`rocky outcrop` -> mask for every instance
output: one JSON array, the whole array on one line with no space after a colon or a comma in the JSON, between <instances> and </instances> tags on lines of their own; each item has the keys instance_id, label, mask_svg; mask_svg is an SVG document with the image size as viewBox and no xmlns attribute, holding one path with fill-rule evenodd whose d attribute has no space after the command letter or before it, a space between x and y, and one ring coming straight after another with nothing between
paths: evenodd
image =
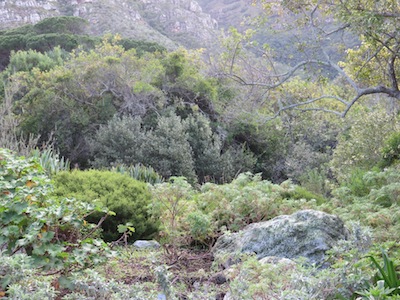
<instances>
[{"instance_id":1,"label":"rocky outcrop","mask_svg":"<svg viewBox=\"0 0 400 300\"><path fill-rule=\"evenodd\" d=\"M101 35L108 33L119 33L123 36L157 42L169 48L175 48L180 43L188 47L201 47L214 38L217 25L216 21L209 15L203 12L199 4L192 0L73 0L69 1L63 0L2 0L0 4L0 29L6 29L28 24L36 23L45 18L54 16L71 15L81 17L89 21L89 27L92 34Z\"/></svg>"},{"instance_id":2,"label":"rocky outcrop","mask_svg":"<svg viewBox=\"0 0 400 300\"><path fill-rule=\"evenodd\" d=\"M284 215L265 222L256 223L249 225L239 232L231 234L225 234L218 239L213 251L215 256L219 256L228 254L247 253L252 253L256 255L258 259L272 256L292 259L301 257L305 257L309 263L320 265L324 262L325 252L330 249L340 240L346 239L348 234L343 222L336 216L313 210L303 210L291 215Z\"/></svg>"},{"instance_id":3,"label":"rocky outcrop","mask_svg":"<svg viewBox=\"0 0 400 300\"><path fill-rule=\"evenodd\" d=\"M57 1L48 1L30 0L26 1L18 0L9 1L5 0L0 2L0 28L10 28L19 26L28 23L35 23L45 18L59 15L59 11L55 2Z\"/></svg>"},{"instance_id":4,"label":"rocky outcrop","mask_svg":"<svg viewBox=\"0 0 400 300\"><path fill-rule=\"evenodd\" d=\"M215 30L217 27L217 23L210 15L203 13L202 9L196 1L188 0L141 0L144 5L144 18L150 23L155 23L161 25L161 30L169 36L175 36L182 41L196 43L196 41L208 41L215 37Z\"/></svg>"}]
</instances>

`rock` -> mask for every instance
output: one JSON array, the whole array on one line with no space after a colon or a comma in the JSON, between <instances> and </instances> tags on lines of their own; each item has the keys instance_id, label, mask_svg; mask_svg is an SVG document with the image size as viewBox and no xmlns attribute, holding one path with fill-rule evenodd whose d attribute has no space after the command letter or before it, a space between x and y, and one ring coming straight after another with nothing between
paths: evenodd
<instances>
[{"instance_id":1,"label":"rock","mask_svg":"<svg viewBox=\"0 0 400 300\"><path fill-rule=\"evenodd\" d=\"M242 230L237 233L225 234L218 239L213 249L213 254L217 257L222 255L231 254L233 258L235 253L254 253L259 260L269 256L281 257L291 259L305 257L310 264L322 265L324 261L325 252L330 249L339 241L347 238L348 232L344 225L343 221L336 216L319 211L311 210L303 210L291 215L285 215L279 216L269 221L251 224L247 226Z\"/></svg>"},{"instance_id":2,"label":"rock","mask_svg":"<svg viewBox=\"0 0 400 300\"><path fill-rule=\"evenodd\" d=\"M153 240L136 240L133 244L133 246L139 249L156 249L160 248L160 244L157 241Z\"/></svg>"},{"instance_id":3,"label":"rock","mask_svg":"<svg viewBox=\"0 0 400 300\"><path fill-rule=\"evenodd\" d=\"M222 273L221 272L216 274L210 278L210 281L218 285L225 284L223 283L227 282L227 280L226 276Z\"/></svg>"},{"instance_id":4,"label":"rock","mask_svg":"<svg viewBox=\"0 0 400 300\"><path fill-rule=\"evenodd\" d=\"M88 33L94 35L103 35L107 33L118 33L125 37L141 40L156 42L170 49L177 49L180 43L187 47L197 48L202 47L215 40L218 23L210 15L203 12L200 5L195 0L141 0L137 1L115 0L94 1L90 0L57 1L51 0L2 0L0 4L0 29L2 30L24 25L37 23L45 18L66 15L71 15L88 20Z\"/></svg>"},{"instance_id":5,"label":"rock","mask_svg":"<svg viewBox=\"0 0 400 300\"><path fill-rule=\"evenodd\" d=\"M261 265L270 264L274 265L283 264L288 266L295 267L296 265L296 264L293 260L283 257L269 256L267 256L259 260L259 262Z\"/></svg>"}]
</instances>

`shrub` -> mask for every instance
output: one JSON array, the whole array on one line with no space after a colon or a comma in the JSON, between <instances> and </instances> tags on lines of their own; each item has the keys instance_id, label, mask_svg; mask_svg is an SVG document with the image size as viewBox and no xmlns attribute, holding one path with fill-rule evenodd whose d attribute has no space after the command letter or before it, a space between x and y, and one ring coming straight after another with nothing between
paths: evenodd
<instances>
[{"instance_id":1,"label":"shrub","mask_svg":"<svg viewBox=\"0 0 400 300\"><path fill-rule=\"evenodd\" d=\"M184 177L171 177L169 181L155 186L151 188L152 194L152 199L151 212L154 220L160 220L160 236L164 238L164 242L171 243L177 246L180 245L186 245L190 243L191 238L186 230L187 226L185 218L193 208L194 204L192 198L194 191L192 187Z\"/></svg>"},{"instance_id":2,"label":"shrub","mask_svg":"<svg viewBox=\"0 0 400 300\"><path fill-rule=\"evenodd\" d=\"M365 171L370 169L378 164L381 160L382 146L391 134L399 129L399 118L387 114L386 111L377 110L370 112L362 112L355 116L351 121L351 126L347 131L343 132L339 138L339 143L335 149L331 163L332 170L340 183L348 179L353 170L357 169Z\"/></svg>"},{"instance_id":3,"label":"shrub","mask_svg":"<svg viewBox=\"0 0 400 300\"><path fill-rule=\"evenodd\" d=\"M103 241L92 238L97 226L87 222L86 216L95 212L100 213L104 216L108 211L99 207L72 199L61 198L57 199L49 197L52 187L48 178L37 160L33 158L29 159L22 157L17 157L8 150L0 149L0 248L6 249L5 254L11 256L19 252L25 252L32 258L31 263L33 267L67 273L73 269L83 268L103 262L106 258L112 254L109 248Z\"/></svg>"},{"instance_id":4,"label":"shrub","mask_svg":"<svg viewBox=\"0 0 400 300\"><path fill-rule=\"evenodd\" d=\"M192 157L192 149L188 141L187 127L180 117L175 115L163 116L158 119L157 127L147 133L143 151L143 164L151 166L166 179L172 176L185 176L190 182L194 182L197 180L194 168L194 163Z\"/></svg>"},{"instance_id":5,"label":"shrub","mask_svg":"<svg viewBox=\"0 0 400 300\"><path fill-rule=\"evenodd\" d=\"M41 151L38 149L33 150L31 154L32 157L34 157L38 158L40 164L45 170L48 175L51 176L51 175L61 171L66 171L70 170L70 164L69 160L62 156L60 156L58 152L51 147Z\"/></svg>"},{"instance_id":6,"label":"shrub","mask_svg":"<svg viewBox=\"0 0 400 300\"><path fill-rule=\"evenodd\" d=\"M262 179L260 174L254 175L250 173L241 174L230 183L221 185L206 183L197 191L182 178L174 178L170 181L153 187L153 216L161 221L161 226L163 235L167 241L173 241L177 244L187 245L194 242L204 245L210 245L224 230L237 231L250 223L268 220L281 214L290 214L300 209L313 208L317 207L317 200L324 202L323 198L314 197L314 194L307 192L303 189L297 187L288 181L278 185ZM289 198L296 194L297 199Z\"/></svg>"},{"instance_id":7,"label":"shrub","mask_svg":"<svg viewBox=\"0 0 400 300\"><path fill-rule=\"evenodd\" d=\"M132 223L135 230L130 239L145 238L156 232L157 228L156 222L150 221L147 211L147 207L150 203L150 193L146 184L133 179L128 174L121 174L109 171L90 170L84 171L75 170L71 172L60 172L54 176L55 188L54 194L58 196L69 197L73 197L92 204L95 199L100 203L115 212L116 216L106 219L102 225L104 239L109 241L116 240L119 236L117 229L118 224ZM89 220L97 221L101 218L97 213L88 217Z\"/></svg>"},{"instance_id":8,"label":"shrub","mask_svg":"<svg viewBox=\"0 0 400 300\"><path fill-rule=\"evenodd\" d=\"M152 167L148 167L141 165L143 164L137 164L132 166L127 166L123 164L119 164L111 168L111 171L117 172L123 174L127 174L134 179L152 184L162 183L164 180Z\"/></svg>"},{"instance_id":9,"label":"shrub","mask_svg":"<svg viewBox=\"0 0 400 300\"><path fill-rule=\"evenodd\" d=\"M145 132L142 131L140 118L133 118L125 116L120 117L114 116L106 125L101 126L90 143L91 152L94 159L91 163L93 167L97 168L114 166L119 164L134 165L142 162L142 146L145 139Z\"/></svg>"},{"instance_id":10,"label":"shrub","mask_svg":"<svg viewBox=\"0 0 400 300\"><path fill-rule=\"evenodd\" d=\"M379 165L383 168L391 166L391 165L397 163L400 158L400 132L395 132L386 140L384 146L382 150L382 159Z\"/></svg>"}]
</instances>

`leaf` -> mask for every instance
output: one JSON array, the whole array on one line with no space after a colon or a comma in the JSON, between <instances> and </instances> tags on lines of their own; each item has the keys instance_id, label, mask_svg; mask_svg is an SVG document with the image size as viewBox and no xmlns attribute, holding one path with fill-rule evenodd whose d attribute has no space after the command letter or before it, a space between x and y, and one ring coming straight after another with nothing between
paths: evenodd
<instances>
[{"instance_id":1,"label":"leaf","mask_svg":"<svg viewBox=\"0 0 400 300\"><path fill-rule=\"evenodd\" d=\"M28 180L25 185L30 188L31 188L37 185L36 183L31 180Z\"/></svg>"},{"instance_id":2,"label":"leaf","mask_svg":"<svg viewBox=\"0 0 400 300\"><path fill-rule=\"evenodd\" d=\"M68 288L66 289L72 290L74 286L74 285L72 280L65 276L60 276L58 279L59 287L64 288Z\"/></svg>"}]
</instances>

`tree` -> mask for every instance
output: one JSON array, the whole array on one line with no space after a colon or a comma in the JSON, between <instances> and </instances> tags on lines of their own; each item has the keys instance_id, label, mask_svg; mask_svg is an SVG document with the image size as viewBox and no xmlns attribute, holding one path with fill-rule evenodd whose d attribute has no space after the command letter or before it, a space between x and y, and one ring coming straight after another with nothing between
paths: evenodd
<instances>
[{"instance_id":1,"label":"tree","mask_svg":"<svg viewBox=\"0 0 400 300\"><path fill-rule=\"evenodd\" d=\"M255 0L253 5L261 5L264 14L272 18L279 18L278 25L270 25L275 32L290 31L292 36L291 47L297 47L297 54L287 68L277 64L275 58L285 49L272 49L266 45L256 48L261 59L256 63L250 63L249 57L245 55L244 48L253 48L257 45L251 40L252 32L240 34L235 30L231 36L228 49L229 58L218 75L227 76L242 84L254 87L259 87L269 92L275 90L286 91L287 87L294 78L300 78L305 82L312 80L318 82L318 89L298 99L283 97L276 97L272 117L276 117L290 108L303 111L318 110L345 116L353 106L368 95L381 94L400 101L400 92L398 82L400 74L399 64L400 44L400 34L398 30L400 23L400 5L398 1L392 0L341 1L319 0L279 1ZM328 82L335 77L335 83L340 84L341 89L332 90L332 85ZM236 69L237 63L242 63L242 68L239 74ZM264 18L259 18L258 25L266 23ZM342 56L333 55L338 51Z\"/></svg>"}]
</instances>

